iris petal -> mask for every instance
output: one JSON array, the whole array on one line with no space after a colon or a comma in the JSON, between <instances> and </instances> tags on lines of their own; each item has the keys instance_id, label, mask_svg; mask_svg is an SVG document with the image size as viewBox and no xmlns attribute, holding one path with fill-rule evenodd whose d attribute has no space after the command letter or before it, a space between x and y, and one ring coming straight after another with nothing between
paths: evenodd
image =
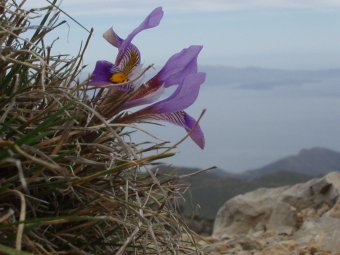
<instances>
[{"instance_id":1,"label":"iris petal","mask_svg":"<svg viewBox=\"0 0 340 255\"><path fill-rule=\"evenodd\" d=\"M183 128L185 128L187 132L191 132L190 135L190 136L195 143L202 149L204 149L205 145L205 140L203 132L195 119L185 112L184 113L184 117L186 125L187 126Z\"/></svg>"},{"instance_id":2,"label":"iris petal","mask_svg":"<svg viewBox=\"0 0 340 255\"><path fill-rule=\"evenodd\" d=\"M205 78L205 73L197 73L195 74L190 74L186 76L181 85L177 87L177 88L171 96L148 107L150 111L162 113L171 112L181 111L181 110L185 109L194 103L198 96L200 88L200 85L204 82Z\"/></svg>"},{"instance_id":3,"label":"iris petal","mask_svg":"<svg viewBox=\"0 0 340 255\"><path fill-rule=\"evenodd\" d=\"M184 78L187 74L192 73L196 73L198 68L197 65L197 58L199 53L204 46L194 45L188 48L184 49L180 52L174 55L169 59L165 65L156 76L156 78L164 82L164 87L168 87L175 84L179 84Z\"/></svg>"},{"instance_id":4,"label":"iris petal","mask_svg":"<svg viewBox=\"0 0 340 255\"><path fill-rule=\"evenodd\" d=\"M131 44L132 39L139 33L144 30L152 28L158 26L163 16L163 11L161 7L158 7L151 12L137 28L133 30L121 44L119 47L119 52L117 58L117 62L115 63L120 63L127 49Z\"/></svg>"},{"instance_id":5,"label":"iris petal","mask_svg":"<svg viewBox=\"0 0 340 255\"><path fill-rule=\"evenodd\" d=\"M134 68L140 64L141 60L140 53L138 49L135 45L131 44L127 47L122 58L121 58L119 62L117 57L116 63L123 71L126 75L130 75Z\"/></svg>"},{"instance_id":6,"label":"iris petal","mask_svg":"<svg viewBox=\"0 0 340 255\"><path fill-rule=\"evenodd\" d=\"M92 86L101 87L106 87L111 88L116 90L125 91L125 92L130 91L133 89L133 84L128 83L130 84L116 86L120 84L115 84L109 79L111 78L113 74L122 72L119 67L118 67L110 62L105 60L101 60L96 62L95 70L94 70L92 74L91 79L88 84L88 85Z\"/></svg>"},{"instance_id":7,"label":"iris petal","mask_svg":"<svg viewBox=\"0 0 340 255\"><path fill-rule=\"evenodd\" d=\"M186 113L183 110L193 104L197 97L199 92L200 86L205 80L205 73L193 73L195 74L190 74L185 78L172 95L165 99L155 103L149 106L124 117L120 120L123 122L134 122L134 121L151 119L156 120L163 120L185 128L188 132L195 127L190 136L201 148L204 148L204 137L202 131L199 126L195 128L196 122L196 121Z\"/></svg>"},{"instance_id":8,"label":"iris petal","mask_svg":"<svg viewBox=\"0 0 340 255\"><path fill-rule=\"evenodd\" d=\"M193 104L197 97L199 92L200 86L205 80L205 73L197 73L195 74L191 74L187 76L175 91L172 95L165 99L155 103L147 107L133 113L127 116L126 118L133 119L140 118L146 115L153 114L160 114L172 112L181 111Z\"/></svg>"},{"instance_id":9,"label":"iris petal","mask_svg":"<svg viewBox=\"0 0 340 255\"><path fill-rule=\"evenodd\" d=\"M113 30L111 27L110 29L109 29L105 32L104 32L103 36L109 43L118 48L120 47L123 41L123 39L118 36Z\"/></svg>"},{"instance_id":10,"label":"iris petal","mask_svg":"<svg viewBox=\"0 0 340 255\"><path fill-rule=\"evenodd\" d=\"M152 99L152 97L147 97L153 94L162 87L168 87L172 85L176 85L180 84L187 75L193 73L197 73L197 59L198 55L202 48L202 46L197 46L193 45L175 54L168 60L164 66L152 79L147 82L145 86L140 87L139 90L131 100L139 102L135 100L146 97ZM140 100L140 105L155 102L150 100L146 101Z\"/></svg>"},{"instance_id":11,"label":"iris petal","mask_svg":"<svg viewBox=\"0 0 340 255\"><path fill-rule=\"evenodd\" d=\"M113 31L109 32L106 36L108 41L114 45L119 47L119 51L116 60L116 65L120 67L127 75L131 73L132 69L136 66L140 64L140 53L137 47L131 43L132 39L139 33L144 30L152 28L158 25L160 21L163 16L163 12L161 7L158 7L151 12L144 20L141 24L128 35L126 39L122 41Z\"/></svg>"},{"instance_id":12,"label":"iris petal","mask_svg":"<svg viewBox=\"0 0 340 255\"><path fill-rule=\"evenodd\" d=\"M113 73L117 72L121 72L121 70L115 65L108 61L102 60L96 62L96 65L91 78L89 85L98 86L104 86L112 84L110 81L110 78Z\"/></svg>"},{"instance_id":13,"label":"iris petal","mask_svg":"<svg viewBox=\"0 0 340 255\"><path fill-rule=\"evenodd\" d=\"M143 116L143 120L152 120L165 121L176 125L182 127L189 133L192 140L202 149L204 149L205 145L205 140L203 132L200 127L196 120L184 111L177 111L179 112L174 112L159 114L153 114L145 115Z\"/></svg>"}]
</instances>

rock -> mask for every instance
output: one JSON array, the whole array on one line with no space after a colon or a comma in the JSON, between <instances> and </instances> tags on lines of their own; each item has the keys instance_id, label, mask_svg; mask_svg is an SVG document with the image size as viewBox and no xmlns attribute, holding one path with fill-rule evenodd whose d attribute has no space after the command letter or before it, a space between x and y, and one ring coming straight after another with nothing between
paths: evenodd
<instances>
[{"instance_id":1,"label":"rock","mask_svg":"<svg viewBox=\"0 0 340 255\"><path fill-rule=\"evenodd\" d=\"M225 238L223 242L223 251L215 248L215 252L222 252L219 254L238 254L242 251L248 254L340 254L340 172L333 172L321 178L311 180L305 183L277 188L264 188L235 197L226 202L220 209L217 214L214 224L213 234L214 238L221 240ZM229 253L224 253L228 246Z\"/></svg>"},{"instance_id":2,"label":"rock","mask_svg":"<svg viewBox=\"0 0 340 255\"><path fill-rule=\"evenodd\" d=\"M313 243L318 245L321 250L335 252L340 252L340 219L336 219L328 216L329 215L325 215L319 219L308 219L298 231L292 237L302 244L308 244Z\"/></svg>"},{"instance_id":3,"label":"rock","mask_svg":"<svg viewBox=\"0 0 340 255\"><path fill-rule=\"evenodd\" d=\"M241 246L244 251L249 251L258 250L262 249L263 244L260 240L252 239L248 237L244 237L242 241L242 239L240 240L239 238L238 242Z\"/></svg>"},{"instance_id":4,"label":"rock","mask_svg":"<svg viewBox=\"0 0 340 255\"><path fill-rule=\"evenodd\" d=\"M274 209L273 210L268 221L268 223L267 230L277 232L277 233L292 234L297 227L297 212L296 208L285 202L278 202Z\"/></svg>"},{"instance_id":5,"label":"rock","mask_svg":"<svg viewBox=\"0 0 340 255\"><path fill-rule=\"evenodd\" d=\"M243 235L254 232L263 231L272 231L281 234L292 234L297 231L300 227L309 228L309 218L322 217L327 215L331 215L334 220L340 213L338 198L340 193L340 172L332 172L322 178L311 180L305 183L277 188L264 188L235 197L226 202L220 209L217 214L214 225L213 234L216 237L232 237L238 235Z\"/></svg>"},{"instance_id":6,"label":"rock","mask_svg":"<svg viewBox=\"0 0 340 255\"><path fill-rule=\"evenodd\" d=\"M330 217L340 219L340 201L339 199L333 208L328 212L328 214Z\"/></svg>"},{"instance_id":7,"label":"rock","mask_svg":"<svg viewBox=\"0 0 340 255\"><path fill-rule=\"evenodd\" d=\"M261 230L264 231L273 209L273 204L276 203L277 193L281 193L287 188L276 188L276 193L267 191L269 189L262 188L252 192L247 193L244 195L239 195L231 199L224 204L222 208L220 208L215 219L213 231L213 236L220 236L225 235L233 236L241 234L245 234L252 230L257 231Z\"/></svg>"},{"instance_id":8,"label":"rock","mask_svg":"<svg viewBox=\"0 0 340 255\"><path fill-rule=\"evenodd\" d=\"M275 243L269 246L268 246L263 250L262 250L260 254L263 255L285 255L290 255L295 250L297 246L296 242L292 240L287 240L289 241L278 242L280 243Z\"/></svg>"}]
</instances>

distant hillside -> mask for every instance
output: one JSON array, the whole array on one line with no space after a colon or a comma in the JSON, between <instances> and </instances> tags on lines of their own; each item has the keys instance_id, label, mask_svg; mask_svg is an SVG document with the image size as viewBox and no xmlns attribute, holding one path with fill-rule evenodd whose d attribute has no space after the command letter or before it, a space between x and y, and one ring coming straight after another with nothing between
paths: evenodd
<instances>
[{"instance_id":1,"label":"distant hillside","mask_svg":"<svg viewBox=\"0 0 340 255\"><path fill-rule=\"evenodd\" d=\"M263 167L245 172L241 177L248 178L252 179L261 177L270 173L274 173L280 171L286 171L304 174L304 175L317 176L326 174L332 171L340 171L340 153L332 150L318 147L310 149L303 149L296 155L286 157L269 164Z\"/></svg>"}]
</instances>

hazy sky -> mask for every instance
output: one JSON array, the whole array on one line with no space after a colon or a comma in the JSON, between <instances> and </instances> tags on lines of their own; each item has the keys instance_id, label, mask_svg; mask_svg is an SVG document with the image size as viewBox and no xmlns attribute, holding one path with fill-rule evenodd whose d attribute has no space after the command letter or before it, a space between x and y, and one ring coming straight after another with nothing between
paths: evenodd
<instances>
[{"instance_id":1,"label":"hazy sky","mask_svg":"<svg viewBox=\"0 0 340 255\"><path fill-rule=\"evenodd\" d=\"M205 45L199 61L203 65L255 66L296 69L294 68L312 69L340 67L340 0L205 0L167 1L145 0L66 0L61 3L61 8L69 13L86 27L96 29L85 60L91 65L98 59L112 60L117 52L102 39L102 33L108 28L112 26L123 38L138 25L149 12L156 7L163 6L165 14L159 27L144 32L137 36L134 42L141 50L144 63L161 65L174 53L192 44L200 44ZM63 41L59 42L63 50L68 49L72 52L76 51L79 40L84 39L87 33L74 23L70 22L70 29L62 28L60 34L64 38L68 37L68 45ZM29 4L36 4L46 2L43 0L34 0Z\"/></svg>"}]
</instances>

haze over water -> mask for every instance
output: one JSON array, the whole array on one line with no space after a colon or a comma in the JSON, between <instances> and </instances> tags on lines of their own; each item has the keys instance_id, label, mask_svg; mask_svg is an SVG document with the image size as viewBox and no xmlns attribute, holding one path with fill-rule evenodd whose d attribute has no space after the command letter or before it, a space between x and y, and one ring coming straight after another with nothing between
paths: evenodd
<instances>
[{"instance_id":1,"label":"haze over water","mask_svg":"<svg viewBox=\"0 0 340 255\"><path fill-rule=\"evenodd\" d=\"M180 146L180 153L165 161L175 165L205 168L215 165L223 169L236 172L260 167L282 157L295 154L301 149L320 146L340 151L340 71L339 77L300 85L283 84L265 89L255 89L261 86L254 81L253 89L238 88L229 84L211 84L208 79L207 83L203 85L198 100L188 111L195 117L199 116L201 110L207 107L207 112L202 120L201 125L206 137L206 147L203 152L189 139ZM151 128L162 137L167 138L171 141L175 141L184 135L183 130L174 126L167 126L161 128L155 127ZM271 73L267 72L269 78Z\"/></svg>"}]
</instances>

